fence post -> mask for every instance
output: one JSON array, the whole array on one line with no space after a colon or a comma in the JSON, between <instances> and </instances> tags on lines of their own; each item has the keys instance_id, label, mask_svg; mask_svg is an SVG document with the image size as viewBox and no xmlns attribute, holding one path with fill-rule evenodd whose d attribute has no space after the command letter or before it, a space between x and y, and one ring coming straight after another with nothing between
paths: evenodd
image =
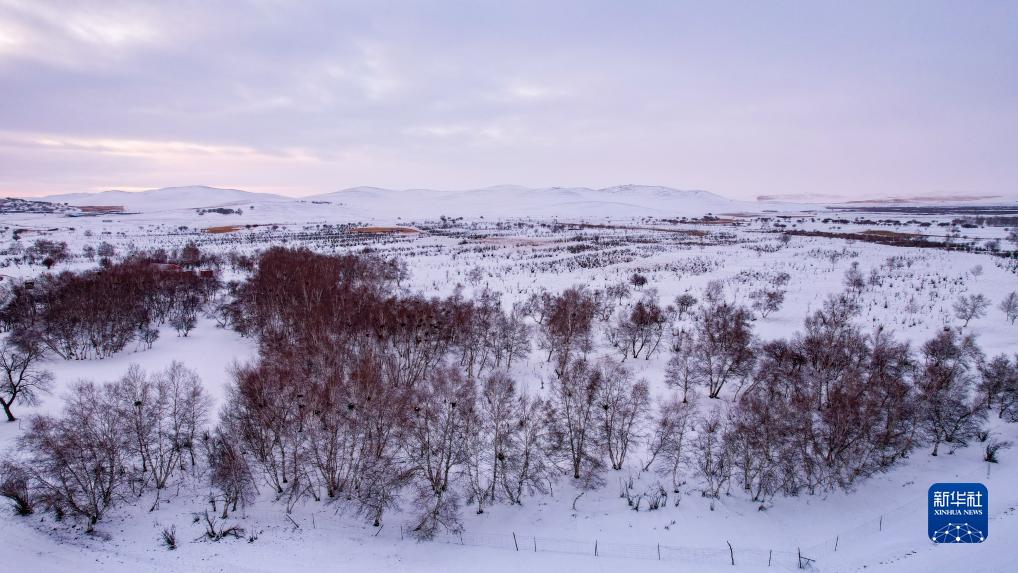
<instances>
[{"instance_id":1,"label":"fence post","mask_svg":"<svg viewBox=\"0 0 1018 573\"><path fill-rule=\"evenodd\" d=\"M771 566L772 558L772 550L769 550L768 565L769 568Z\"/></svg>"},{"instance_id":2,"label":"fence post","mask_svg":"<svg viewBox=\"0 0 1018 573\"><path fill-rule=\"evenodd\" d=\"M882 531L882 525L883 517L881 514L879 524L879 531Z\"/></svg>"},{"instance_id":3,"label":"fence post","mask_svg":"<svg viewBox=\"0 0 1018 573\"><path fill-rule=\"evenodd\" d=\"M597 556L598 556L598 545L597 540L595 540L594 555Z\"/></svg>"},{"instance_id":4,"label":"fence post","mask_svg":"<svg viewBox=\"0 0 1018 573\"><path fill-rule=\"evenodd\" d=\"M657 552L658 560L661 560L661 554L660 547L660 543L658 543L657 546Z\"/></svg>"},{"instance_id":5,"label":"fence post","mask_svg":"<svg viewBox=\"0 0 1018 573\"><path fill-rule=\"evenodd\" d=\"M800 548L797 547L798 563L798 569L802 569L802 559L801 552Z\"/></svg>"},{"instance_id":6,"label":"fence post","mask_svg":"<svg viewBox=\"0 0 1018 573\"><path fill-rule=\"evenodd\" d=\"M512 534L513 536L515 548L518 553L519 549L518 542L514 531Z\"/></svg>"},{"instance_id":7,"label":"fence post","mask_svg":"<svg viewBox=\"0 0 1018 573\"><path fill-rule=\"evenodd\" d=\"M534 552L537 552L536 536L533 537L534 548Z\"/></svg>"},{"instance_id":8,"label":"fence post","mask_svg":"<svg viewBox=\"0 0 1018 573\"><path fill-rule=\"evenodd\" d=\"M726 540L726 542L728 545L730 550L731 564L733 566L735 565L734 556L734 552L731 543Z\"/></svg>"},{"instance_id":9,"label":"fence post","mask_svg":"<svg viewBox=\"0 0 1018 573\"><path fill-rule=\"evenodd\" d=\"M838 547L840 538L840 536L836 536L836 541L834 549L834 552L837 552Z\"/></svg>"}]
</instances>

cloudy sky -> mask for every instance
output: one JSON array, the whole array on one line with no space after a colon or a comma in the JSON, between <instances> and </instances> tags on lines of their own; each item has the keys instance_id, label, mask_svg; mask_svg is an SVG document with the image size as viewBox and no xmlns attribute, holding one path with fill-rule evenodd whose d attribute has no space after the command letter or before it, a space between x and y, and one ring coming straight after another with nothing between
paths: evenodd
<instances>
[{"instance_id":1,"label":"cloudy sky","mask_svg":"<svg viewBox=\"0 0 1018 573\"><path fill-rule=\"evenodd\" d=\"M706 190L734 197L805 193L850 196L952 194L1018 194L1018 2L1011 0L798 2L557 1L285 2L280 0L163 2L0 0L0 194L24 195L201 184L301 195L360 185L462 189L509 183L533 186L602 186L633 182Z\"/></svg>"}]
</instances>

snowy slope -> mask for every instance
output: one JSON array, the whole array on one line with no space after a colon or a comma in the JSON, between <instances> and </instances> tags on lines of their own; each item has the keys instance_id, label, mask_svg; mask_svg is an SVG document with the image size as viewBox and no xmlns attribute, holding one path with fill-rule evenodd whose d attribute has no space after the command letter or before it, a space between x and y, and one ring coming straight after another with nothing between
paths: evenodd
<instances>
[{"instance_id":1,"label":"snowy slope","mask_svg":"<svg viewBox=\"0 0 1018 573\"><path fill-rule=\"evenodd\" d=\"M523 506L495 505L479 515L464 507L465 536L448 535L440 543L418 543L401 535L412 515L394 511L380 530L333 504L307 502L288 515L269 490L232 520L258 539L201 542L202 525L192 523L192 514L207 506L206 478L174 488L161 508L149 512L152 496L122 505L90 536L45 514L16 519L2 503L0 537L22 571L333 571L340 562L357 571L634 571L792 571L789 558L798 548L820 563L814 570L828 572L1018 571L1018 555L1009 549L1018 527L1018 459L1011 450L991 468L981 460L983 444L975 443L952 454L932 457L924 447L889 472L860 483L854 491L779 498L765 511L735 488L712 511L693 477L676 498L682 502L657 511L632 511L618 495L620 481L635 474L640 491L654 486L659 476L634 469L611 473L605 486L586 494L573 509L577 491L565 480L556 483L552 494L528 497ZM828 294L842 289L844 272L855 261L865 270L879 266L890 255L908 257L909 266L861 295L864 325L880 319L901 339L917 344L954 321L950 305L959 294L984 293L995 303L1014 288L1014 276L988 255L958 251L920 250L798 236L780 250L750 253L743 243L661 248L668 242L628 243L637 256L599 269L519 266L570 255L555 238L569 239L576 231L553 236L538 226L505 232L505 243L489 240L490 226L472 244L460 245L462 237L425 234L372 245L384 253L405 256L411 273L406 287L429 296L448 296L471 267L486 269L484 286L505 294L507 302L522 302L541 286L555 292L579 283L598 289L625 279L633 272L644 272L665 301L685 292L698 293L711 280L730 280L742 273L764 276L783 270L792 274L786 306L753 324L763 339L786 338L801 328L802 320ZM199 215L187 207L141 215L66 220L57 215L4 214L2 224L24 228L30 219L53 240L67 241L73 251L109 239L123 253L132 246L175 248L193 239L210 252L264 248L268 243L246 243L247 230L235 235L172 234L168 230L184 224L194 229L218 224L292 221L292 233L323 220L353 220L343 213L400 213L446 196L444 206L497 200L499 208L520 212L525 205L505 204L550 198L533 207L544 213L554 203L619 217L624 205L637 210L655 200L715 203L713 196L661 188L553 189L501 187L457 192L407 191L361 188L346 192L353 207L322 205L310 199L241 203L244 215ZM204 318L186 339L166 328L152 349L130 348L106 360L49 361L57 381L54 392L20 414L55 412L70 385L79 378L101 381L119 378L133 362L152 372L178 359L197 371L217 410L223 404L231 362L251 360L257 353L255 342ZM925 489L934 481L985 482L993 496L991 533L987 543L974 547L933 546L925 537ZM995 308L969 326L988 356L1013 352L1016 331ZM514 367L522 388L537 393L552 375L539 352ZM663 392L667 351L646 360L627 361L658 393ZM724 262L701 273L676 273L673 265L709 259ZM772 244L773 237L748 227L730 228L741 240ZM172 553L158 543L162 528L175 526L182 545ZM0 453L25 430L18 424L0 424ZM1000 438L1018 442L1018 424L995 423L991 428ZM40 265L10 265L3 272L26 278L42 271ZM633 232L598 229L597 235L620 238ZM747 288L732 281L733 296L746 300ZM653 559L659 541L667 549L663 562ZM736 568L729 566L728 542L735 547ZM75 269L91 268L96 263L78 259ZM914 296L921 311L907 311ZM827 258L848 249L854 256ZM939 288L922 290L936 277ZM599 557L588 554L599 541ZM776 563L767 567L772 548ZM610 352L600 344L596 354Z\"/></svg>"}]
</instances>

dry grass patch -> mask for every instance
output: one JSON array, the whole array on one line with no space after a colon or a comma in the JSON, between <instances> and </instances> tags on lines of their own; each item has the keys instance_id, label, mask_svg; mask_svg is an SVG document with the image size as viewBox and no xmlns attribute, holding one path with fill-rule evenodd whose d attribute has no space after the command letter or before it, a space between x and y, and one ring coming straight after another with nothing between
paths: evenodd
<instances>
[{"instance_id":1,"label":"dry grass patch","mask_svg":"<svg viewBox=\"0 0 1018 573\"><path fill-rule=\"evenodd\" d=\"M222 226L215 226L206 228L205 231L207 233L214 234L234 232L244 228L244 226L240 225L226 225Z\"/></svg>"}]
</instances>

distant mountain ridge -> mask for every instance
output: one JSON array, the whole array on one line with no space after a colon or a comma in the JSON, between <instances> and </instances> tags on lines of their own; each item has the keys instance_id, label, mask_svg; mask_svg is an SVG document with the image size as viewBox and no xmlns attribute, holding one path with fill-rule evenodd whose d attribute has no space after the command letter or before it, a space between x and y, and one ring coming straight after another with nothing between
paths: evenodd
<instances>
[{"instance_id":1,"label":"distant mountain ridge","mask_svg":"<svg viewBox=\"0 0 1018 573\"><path fill-rule=\"evenodd\" d=\"M46 196L44 200L59 203L66 203L73 206L120 206L127 210L141 210L148 211L226 206L255 201L289 201L293 199L278 195L204 186L171 187L142 191L126 191L114 190L91 193L80 193Z\"/></svg>"},{"instance_id":2,"label":"distant mountain ridge","mask_svg":"<svg viewBox=\"0 0 1018 573\"><path fill-rule=\"evenodd\" d=\"M710 212L746 208L750 203L734 201L703 190L680 190L667 187L629 184L602 188L572 187L531 188L513 185L500 185L476 189L458 190L414 189L399 190L365 186L303 197L293 197L203 186L172 187L135 192L111 191L48 196L44 200L76 206L122 206L125 210L146 212L235 206L241 207L246 203L272 203L298 209L305 204L321 207L323 201L342 208L352 215L383 218L401 218L452 216L481 217L518 216L565 217L669 215L696 216Z\"/></svg>"},{"instance_id":3,"label":"distant mountain ridge","mask_svg":"<svg viewBox=\"0 0 1018 573\"><path fill-rule=\"evenodd\" d=\"M454 217L571 217L699 216L704 214L742 211L811 209L825 205L978 204L1014 204L1016 197L966 194L850 198L826 194L761 195L754 201L733 200L704 190L683 190L662 186L625 184L601 188L581 187L553 187L533 188L516 185L498 185L474 189L448 190L414 188L401 190L369 186L362 186L302 197L296 197L198 185L155 189L143 191L111 191L54 195L39 199L75 207L118 206L133 212L153 212L262 204L293 213L314 207L325 217L404 218L449 216ZM330 213L324 202L341 209L342 213Z\"/></svg>"}]
</instances>

